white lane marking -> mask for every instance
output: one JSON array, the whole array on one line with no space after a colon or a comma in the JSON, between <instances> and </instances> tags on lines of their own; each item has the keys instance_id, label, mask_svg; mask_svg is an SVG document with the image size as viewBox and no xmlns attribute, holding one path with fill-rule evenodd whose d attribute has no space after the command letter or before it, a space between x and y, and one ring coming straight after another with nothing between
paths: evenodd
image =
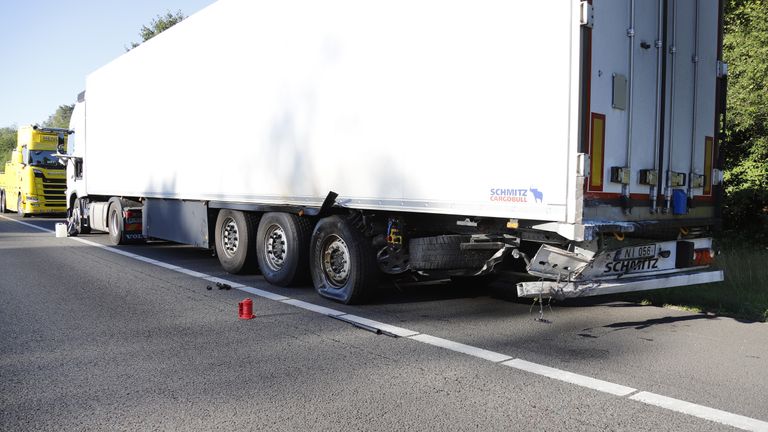
<instances>
[{"instance_id":1,"label":"white lane marking","mask_svg":"<svg viewBox=\"0 0 768 432\"><path fill-rule=\"evenodd\" d=\"M346 313L341 311L310 303L299 300L287 298L286 300L282 300L282 304L283 303L291 305L311 311L319 313L325 315L336 316L345 315Z\"/></svg>"},{"instance_id":2,"label":"white lane marking","mask_svg":"<svg viewBox=\"0 0 768 432\"><path fill-rule=\"evenodd\" d=\"M240 283L212 276L207 276L209 277L205 277L202 279L215 283L226 284L233 288L237 289L238 288L245 287L245 285Z\"/></svg>"},{"instance_id":3,"label":"white lane marking","mask_svg":"<svg viewBox=\"0 0 768 432\"><path fill-rule=\"evenodd\" d=\"M68 237L69 239L91 246L104 249L110 249L104 245L88 240L76 237Z\"/></svg>"},{"instance_id":4,"label":"white lane marking","mask_svg":"<svg viewBox=\"0 0 768 432\"><path fill-rule=\"evenodd\" d=\"M210 276L206 274L198 272L178 266L168 264L166 265L170 265L167 268L165 263L163 263L159 266L185 274L189 276L197 278L204 279Z\"/></svg>"},{"instance_id":5,"label":"white lane marking","mask_svg":"<svg viewBox=\"0 0 768 432\"><path fill-rule=\"evenodd\" d=\"M160 265L160 262L154 259L138 255L135 256L134 259L148 263L154 265Z\"/></svg>"},{"instance_id":6,"label":"white lane marking","mask_svg":"<svg viewBox=\"0 0 768 432\"><path fill-rule=\"evenodd\" d=\"M726 425L749 431L753 431L768 432L768 422L762 421L747 417L708 407L648 392L641 392L629 397L630 399L685 414L720 423Z\"/></svg>"},{"instance_id":7,"label":"white lane marking","mask_svg":"<svg viewBox=\"0 0 768 432\"><path fill-rule=\"evenodd\" d=\"M400 327L395 326L358 316L349 314L343 314L343 319L354 322L378 329L401 337L410 337L419 334L418 332Z\"/></svg>"},{"instance_id":8,"label":"white lane marking","mask_svg":"<svg viewBox=\"0 0 768 432\"><path fill-rule=\"evenodd\" d=\"M9 221L16 222L22 225L42 231L52 233L56 232L55 231L42 227L32 224L14 219L11 218L7 216L0 214L0 218L5 219Z\"/></svg>"},{"instance_id":9,"label":"white lane marking","mask_svg":"<svg viewBox=\"0 0 768 432\"><path fill-rule=\"evenodd\" d=\"M507 355L483 349L436 337L425 334L418 334L409 338L426 344L440 347L468 355L491 361L497 363L513 358Z\"/></svg>"},{"instance_id":10,"label":"white lane marking","mask_svg":"<svg viewBox=\"0 0 768 432\"><path fill-rule=\"evenodd\" d=\"M638 391L628 387L541 365L495 352L424 334L416 334L407 338L420 342L491 361L522 370L623 397ZM768 422L727 412L648 392L641 392L628 397L630 399L674 411L750 431L768 432ZM287 297L263 290L247 286L243 286L235 289L325 315L341 316L364 319L360 323L380 323L321 306ZM77 237L67 237L72 240L185 274L200 279L207 279L209 275L159 261L142 259L143 257L111 247ZM0 218L27 226L44 232L55 233L51 230L1 215Z\"/></svg>"},{"instance_id":11,"label":"white lane marking","mask_svg":"<svg viewBox=\"0 0 768 432\"><path fill-rule=\"evenodd\" d=\"M267 291L252 287L248 286L244 286L236 289L253 294L257 296L271 300L280 302L289 299L288 297L277 294Z\"/></svg>"},{"instance_id":12,"label":"white lane marking","mask_svg":"<svg viewBox=\"0 0 768 432\"><path fill-rule=\"evenodd\" d=\"M540 375L554 379L585 387L619 396L626 396L636 391L636 389L629 387L589 377L558 369L530 362L520 359L514 359L503 363L503 365Z\"/></svg>"}]
</instances>

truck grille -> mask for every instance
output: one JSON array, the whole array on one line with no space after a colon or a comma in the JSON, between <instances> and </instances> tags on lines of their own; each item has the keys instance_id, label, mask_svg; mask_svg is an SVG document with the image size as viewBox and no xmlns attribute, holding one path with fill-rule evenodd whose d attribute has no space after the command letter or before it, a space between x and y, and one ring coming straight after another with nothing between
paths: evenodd
<instances>
[{"instance_id":1,"label":"truck grille","mask_svg":"<svg viewBox=\"0 0 768 432\"><path fill-rule=\"evenodd\" d=\"M45 207L59 207L65 205L66 178L51 178L43 176L42 179L42 197L46 200Z\"/></svg>"}]
</instances>

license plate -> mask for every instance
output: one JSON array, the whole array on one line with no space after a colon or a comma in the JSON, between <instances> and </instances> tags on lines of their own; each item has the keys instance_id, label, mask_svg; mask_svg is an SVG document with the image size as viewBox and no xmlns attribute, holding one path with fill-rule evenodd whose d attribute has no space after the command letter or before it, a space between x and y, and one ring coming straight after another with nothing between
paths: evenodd
<instances>
[{"instance_id":1,"label":"license plate","mask_svg":"<svg viewBox=\"0 0 768 432\"><path fill-rule=\"evenodd\" d=\"M613 260L616 261L622 261L642 259L652 258L656 256L656 247L655 243L650 245L646 245L623 248L616 251Z\"/></svg>"}]
</instances>

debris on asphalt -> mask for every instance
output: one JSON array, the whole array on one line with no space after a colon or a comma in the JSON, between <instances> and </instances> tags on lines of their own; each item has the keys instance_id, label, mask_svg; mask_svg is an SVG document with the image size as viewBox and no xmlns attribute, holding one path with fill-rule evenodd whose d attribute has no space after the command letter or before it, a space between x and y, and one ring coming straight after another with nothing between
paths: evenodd
<instances>
[{"instance_id":1,"label":"debris on asphalt","mask_svg":"<svg viewBox=\"0 0 768 432\"><path fill-rule=\"evenodd\" d=\"M217 286L219 290L229 290L232 288L231 285L225 283L217 282L216 281L216 286Z\"/></svg>"}]
</instances>

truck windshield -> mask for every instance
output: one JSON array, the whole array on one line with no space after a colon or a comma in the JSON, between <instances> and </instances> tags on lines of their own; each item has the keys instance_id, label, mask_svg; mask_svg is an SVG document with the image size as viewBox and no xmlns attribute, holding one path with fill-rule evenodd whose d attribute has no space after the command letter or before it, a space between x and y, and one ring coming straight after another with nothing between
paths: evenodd
<instances>
[{"instance_id":1,"label":"truck windshield","mask_svg":"<svg viewBox=\"0 0 768 432\"><path fill-rule=\"evenodd\" d=\"M52 155L56 152L55 151L49 150L29 150L29 165L34 166L48 168L62 168L57 158Z\"/></svg>"}]
</instances>

